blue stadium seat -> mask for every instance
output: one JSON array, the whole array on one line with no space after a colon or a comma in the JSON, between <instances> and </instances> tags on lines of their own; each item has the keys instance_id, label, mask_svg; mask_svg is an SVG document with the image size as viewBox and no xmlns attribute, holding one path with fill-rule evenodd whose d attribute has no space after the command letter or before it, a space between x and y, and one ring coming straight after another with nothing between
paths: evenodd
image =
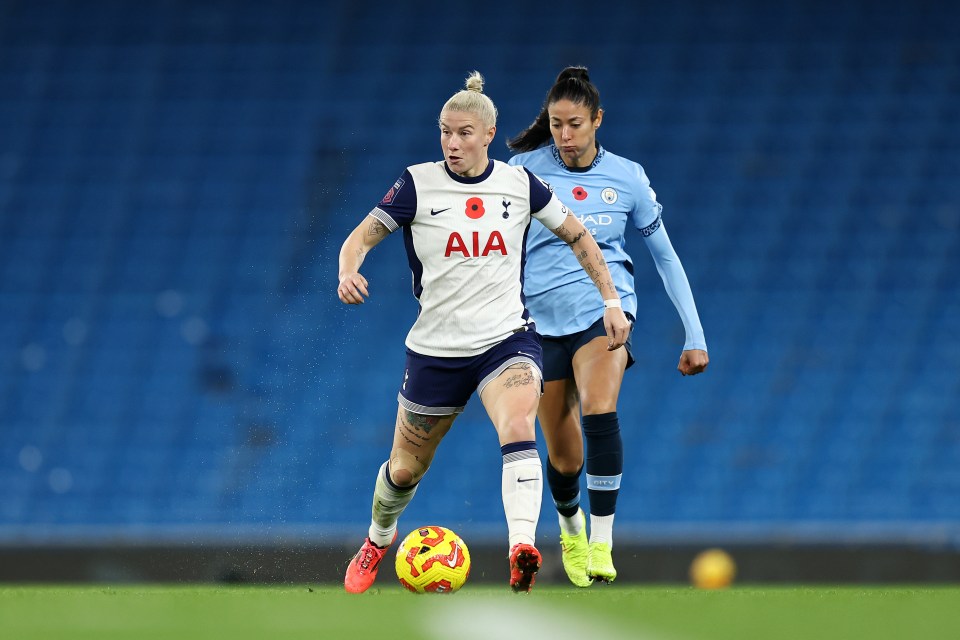
<instances>
[{"instance_id":1,"label":"blue stadium seat","mask_svg":"<svg viewBox=\"0 0 960 640\"><path fill-rule=\"evenodd\" d=\"M957 519L959 378L948 365L960 356L960 226L958 46L946 26L960 18L957 10L885 6L863 27L860 4L831 5L831 20L821 23L813 10L788 9L789 19L748 0L725 5L709 30L681 4L625 9L598 40L575 46L518 27L539 14L532 6L497 2L487 10L512 16L493 37L498 47L467 48L440 32L431 39L352 38L343 34L382 33L383 21L343 3L283 2L273 9L253 2L148 4L122 13L115 3L16 5L0 25L0 412L1 532L23 527L92 524L354 523L368 518L371 474L387 454L403 357L400 337L416 314L401 241L391 237L365 267L377 293L363 309L344 309L333 294L339 243L407 164L439 156L434 118L467 71L458 60L479 59L500 112L500 140L531 121L555 72L565 64L587 62L605 97L604 146L643 163L664 206L664 217L694 289L713 357L708 375L682 380L674 373L683 331L639 237L630 237L644 310L637 323L637 366L628 371L620 407L628 458L617 521L641 527L661 522L926 521ZM500 523L496 440L476 399L457 427L457 452L440 456L411 517L442 507L452 522ZM423 32L412 11L392 15L391 33ZM26 445L42 451L40 468L28 470L17 459Z\"/></svg>"}]
</instances>

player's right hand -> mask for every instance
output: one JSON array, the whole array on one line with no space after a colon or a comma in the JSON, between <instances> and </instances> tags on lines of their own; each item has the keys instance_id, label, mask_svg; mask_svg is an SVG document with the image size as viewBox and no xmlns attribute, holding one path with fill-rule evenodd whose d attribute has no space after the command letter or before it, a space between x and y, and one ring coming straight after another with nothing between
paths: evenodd
<instances>
[{"instance_id":1,"label":"player's right hand","mask_svg":"<svg viewBox=\"0 0 960 640\"><path fill-rule=\"evenodd\" d=\"M365 297L369 297L369 293L367 288L368 284L367 280L358 272L344 274L341 278L337 290L338 296L341 301L346 304L363 304Z\"/></svg>"},{"instance_id":2,"label":"player's right hand","mask_svg":"<svg viewBox=\"0 0 960 640\"><path fill-rule=\"evenodd\" d=\"M696 375L706 370L709 363L709 358L707 352L699 349L692 349L683 351L677 368L683 376L692 375Z\"/></svg>"},{"instance_id":3,"label":"player's right hand","mask_svg":"<svg viewBox=\"0 0 960 640\"><path fill-rule=\"evenodd\" d=\"M620 307L605 309L604 316L604 324L608 339L608 351L613 351L623 346L629 336L632 327L630 322Z\"/></svg>"}]
</instances>

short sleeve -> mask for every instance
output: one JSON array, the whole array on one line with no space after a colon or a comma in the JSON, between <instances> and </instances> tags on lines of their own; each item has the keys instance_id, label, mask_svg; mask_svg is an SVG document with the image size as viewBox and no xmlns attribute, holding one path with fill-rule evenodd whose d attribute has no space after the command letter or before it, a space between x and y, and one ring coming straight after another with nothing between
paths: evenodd
<instances>
[{"instance_id":1,"label":"short sleeve","mask_svg":"<svg viewBox=\"0 0 960 640\"><path fill-rule=\"evenodd\" d=\"M392 231L401 226L409 225L415 216L417 208L417 197L415 185L409 170L405 170L401 176L387 192L375 208L373 214ZM384 216L377 215L377 211L382 212L389 219L384 219Z\"/></svg>"},{"instance_id":2,"label":"short sleeve","mask_svg":"<svg viewBox=\"0 0 960 640\"><path fill-rule=\"evenodd\" d=\"M553 196L552 188L544 181L524 167L523 170L527 173L530 190L530 205L531 213L535 214L545 207Z\"/></svg>"}]
</instances>

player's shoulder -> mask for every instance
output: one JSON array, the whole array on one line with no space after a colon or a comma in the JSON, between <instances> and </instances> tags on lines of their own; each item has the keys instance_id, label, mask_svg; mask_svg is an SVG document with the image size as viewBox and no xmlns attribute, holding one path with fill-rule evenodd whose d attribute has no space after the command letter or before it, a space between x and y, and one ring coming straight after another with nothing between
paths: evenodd
<instances>
[{"instance_id":1,"label":"player's shoulder","mask_svg":"<svg viewBox=\"0 0 960 640\"><path fill-rule=\"evenodd\" d=\"M406 169L411 175L435 173L443 171L443 167L444 161L430 161L409 165Z\"/></svg>"},{"instance_id":2,"label":"player's shoulder","mask_svg":"<svg viewBox=\"0 0 960 640\"><path fill-rule=\"evenodd\" d=\"M650 181L642 165L636 161L609 151L604 148L604 154L602 161L596 169L597 173L621 185L621 188L629 190L649 187Z\"/></svg>"},{"instance_id":3,"label":"player's shoulder","mask_svg":"<svg viewBox=\"0 0 960 640\"><path fill-rule=\"evenodd\" d=\"M518 153L510 158L509 164L517 166L536 166L542 164L545 159L553 158L550 149L550 144L531 151Z\"/></svg>"},{"instance_id":4,"label":"player's shoulder","mask_svg":"<svg viewBox=\"0 0 960 640\"><path fill-rule=\"evenodd\" d=\"M518 179L522 181L529 181L529 177L531 173L529 169L523 165L513 163L511 158L507 163L499 160L494 160L494 170L493 174L500 177L507 177L510 179Z\"/></svg>"},{"instance_id":5,"label":"player's shoulder","mask_svg":"<svg viewBox=\"0 0 960 640\"><path fill-rule=\"evenodd\" d=\"M616 168L622 171L639 174L645 174L645 170L639 162L610 151L604 147L604 164L608 164L611 168Z\"/></svg>"},{"instance_id":6,"label":"player's shoulder","mask_svg":"<svg viewBox=\"0 0 960 640\"><path fill-rule=\"evenodd\" d=\"M418 191L431 185L436 185L441 184L445 181L446 175L446 171L444 167L444 161L431 161L414 164L407 167L405 173L410 176L414 191Z\"/></svg>"},{"instance_id":7,"label":"player's shoulder","mask_svg":"<svg viewBox=\"0 0 960 640\"><path fill-rule=\"evenodd\" d=\"M549 145L530 151L517 154L510 159L509 163L519 171L524 172L528 178L531 176L541 183L549 188L549 182L551 179L551 169L554 161L551 152L551 147Z\"/></svg>"}]
</instances>

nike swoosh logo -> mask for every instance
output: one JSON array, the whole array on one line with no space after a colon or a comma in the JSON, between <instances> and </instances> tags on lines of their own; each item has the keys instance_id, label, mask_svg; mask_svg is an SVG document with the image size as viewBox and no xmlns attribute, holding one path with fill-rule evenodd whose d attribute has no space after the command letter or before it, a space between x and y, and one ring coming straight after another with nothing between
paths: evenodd
<instances>
[{"instance_id":1,"label":"nike swoosh logo","mask_svg":"<svg viewBox=\"0 0 960 640\"><path fill-rule=\"evenodd\" d=\"M430 215L434 216L445 211L449 210L451 208L448 208L450 207L442 209L436 210L432 208L431 207Z\"/></svg>"},{"instance_id":2,"label":"nike swoosh logo","mask_svg":"<svg viewBox=\"0 0 960 640\"><path fill-rule=\"evenodd\" d=\"M453 557L447 563L450 568L456 568L457 564L458 557L459 551L459 547L455 547Z\"/></svg>"},{"instance_id":3,"label":"nike swoosh logo","mask_svg":"<svg viewBox=\"0 0 960 640\"><path fill-rule=\"evenodd\" d=\"M532 481L537 480L537 478L532 478L522 479L518 478L517 482L520 483Z\"/></svg>"}]
</instances>

